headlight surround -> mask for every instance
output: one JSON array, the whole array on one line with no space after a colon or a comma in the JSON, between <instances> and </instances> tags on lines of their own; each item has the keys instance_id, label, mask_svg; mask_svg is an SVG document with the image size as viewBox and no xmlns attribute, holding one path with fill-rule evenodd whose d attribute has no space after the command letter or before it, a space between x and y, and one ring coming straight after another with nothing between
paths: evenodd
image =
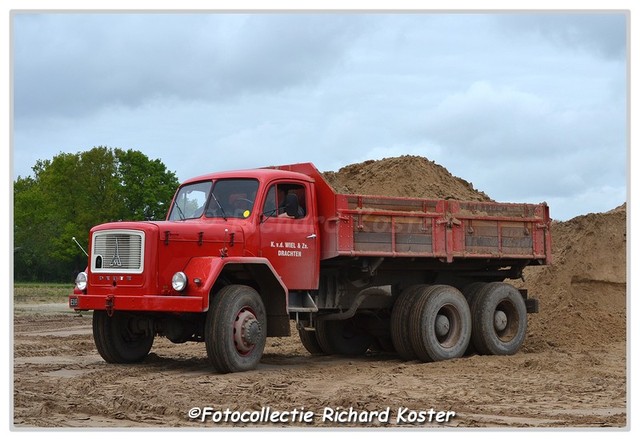
<instances>
[{"instance_id":1,"label":"headlight surround","mask_svg":"<svg viewBox=\"0 0 640 441\"><path fill-rule=\"evenodd\" d=\"M80 272L76 277L75 282L76 288L79 290L84 291L87 287L88 277L86 272Z\"/></svg>"},{"instance_id":2,"label":"headlight surround","mask_svg":"<svg viewBox=\"0 0 640 441\"><path fill-rule=\"evenodd\" d=\"M174 290L179 292L183 291L186 287L188 282L188 279L185 273L180 271L175 273L172 278L172 286Z\"/></svg>"}]
</instances>

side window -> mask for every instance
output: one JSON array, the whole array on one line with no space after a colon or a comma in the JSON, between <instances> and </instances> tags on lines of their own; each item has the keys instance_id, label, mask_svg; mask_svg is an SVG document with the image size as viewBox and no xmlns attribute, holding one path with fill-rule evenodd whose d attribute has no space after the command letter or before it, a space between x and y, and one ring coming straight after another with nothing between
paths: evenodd
<instances>
[{"instance_id":1,"label":"side window","mask_svg":"<svg viewBox=\"0 0 640 441\"><path fill-rule=\"evenodd\" d=\"M265 202L263 213L267 216L276 216L282 218L300 219L305 217L307 213L306 206L306 195L305 188L302 184L286 183L279 183L271 186L268 191Z\"/></svg>"}]
</instances>

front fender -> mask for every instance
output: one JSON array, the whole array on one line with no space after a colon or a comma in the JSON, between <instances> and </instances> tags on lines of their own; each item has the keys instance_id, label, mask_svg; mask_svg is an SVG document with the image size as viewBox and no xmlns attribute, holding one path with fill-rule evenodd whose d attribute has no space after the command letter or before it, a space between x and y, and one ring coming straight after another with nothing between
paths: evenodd
<instances>
[{"instance_id":1,"label":"front fender","mask_svg":"<svg viewBox=\"0 0 640 441\"><path fill-rule=\"evenodd\" d=\"M268 313L286 313L288 302L288 291L281 278L267 259L256 257L227 257L206 256L192 258L183 271L188 277L188 286L185 295L202 297L203 311L207 311L209 306L209 295L215 284L222 275L232 280L236 278L240 280L252 280L260 289L260 293Z\"/></svg>"}]
</instances>

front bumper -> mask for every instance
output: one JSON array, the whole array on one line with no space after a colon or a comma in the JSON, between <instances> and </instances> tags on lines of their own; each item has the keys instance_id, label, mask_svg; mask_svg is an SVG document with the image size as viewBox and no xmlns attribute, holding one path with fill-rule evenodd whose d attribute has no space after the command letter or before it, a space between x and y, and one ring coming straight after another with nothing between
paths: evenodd
<instances>
[{"instance_id":1,"label":"front bumper","mask_svg":"<svg viewBox=\"0 0 640 441\"><path fill-rule=\"evenodd\" d=\"M90 310L99 310L114 311L118 310L127 311L170 312L202 312L206 311L206 306L202 297L190 296L143 295L145 296L102 295L73 294L69 296L69 307L77 311Z\"/></svg>"}]
</instances>

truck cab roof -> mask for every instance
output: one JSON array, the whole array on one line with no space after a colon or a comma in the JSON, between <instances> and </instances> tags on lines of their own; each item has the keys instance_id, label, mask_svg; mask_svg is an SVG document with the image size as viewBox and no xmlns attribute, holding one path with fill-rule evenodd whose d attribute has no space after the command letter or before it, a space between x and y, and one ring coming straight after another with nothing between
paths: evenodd
<instances>
[{"instance_id":1,"label":"truck cab roof","mask_svg":"<svg viewBox=\"0 0 640 441\"><path fill-rule=\"evenodd\" d=\"M307 175L302 173L295 172L273 168L257 168L253 169L248 169L232 171L215 172L202 175L188 179L181 184L187 184L202 181L235 178L252 178L257 179L261 182L269 182L278 179L294 179L309 182L314 182L314 179Z\"/></svg>"}]
</instances>

